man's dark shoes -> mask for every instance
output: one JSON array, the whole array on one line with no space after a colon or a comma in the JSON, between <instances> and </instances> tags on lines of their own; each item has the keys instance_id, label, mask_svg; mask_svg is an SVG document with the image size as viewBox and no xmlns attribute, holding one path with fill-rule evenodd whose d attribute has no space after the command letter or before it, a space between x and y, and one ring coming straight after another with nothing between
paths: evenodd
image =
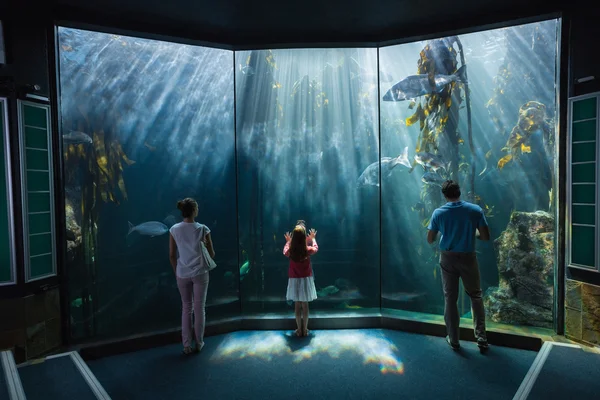
<instances>
[{"instance_id":1,"label":"man's dark shoes","mask_svg":"<svg viewBox=\"0 0 600 400\"><path fill-rule=\"evenodd\" d=\"M459 350L460 348L460 344L458 343L452 343L450 340L449 336L446 336L446 340L447 342L453 350Z\"/></svg>"},{"instance_id":2,"label":"man's dark shoes","mask_svg":"<svg viewBox=\"0 0 600 400\"><path fill-rule=\"evenodd\" d=\"M489 347L487 340L478 340L477 343L481 353L484 353L488 351Z\"/></svg>"}]
</instances>

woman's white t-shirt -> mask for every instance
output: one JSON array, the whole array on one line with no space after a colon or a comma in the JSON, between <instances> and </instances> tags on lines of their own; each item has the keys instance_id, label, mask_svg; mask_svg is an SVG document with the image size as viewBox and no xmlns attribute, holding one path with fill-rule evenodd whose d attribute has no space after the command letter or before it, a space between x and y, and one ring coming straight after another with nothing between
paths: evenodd
<instances>
[{"instance_id":1,"label":"woman's white t-shirt","mask_svg":"<svg viewBox=\"0 0 600 400\"><path fill-rule=\"evenodd\" d=\"M177 277L182 278L190 278L198 275L202 273L208 272L202 252L201 242L211 230L207 226L196 222L181 222L174 225L170 228L170 232L176 242L178 254L176 272Z\"/></svg>"}]
</instances>

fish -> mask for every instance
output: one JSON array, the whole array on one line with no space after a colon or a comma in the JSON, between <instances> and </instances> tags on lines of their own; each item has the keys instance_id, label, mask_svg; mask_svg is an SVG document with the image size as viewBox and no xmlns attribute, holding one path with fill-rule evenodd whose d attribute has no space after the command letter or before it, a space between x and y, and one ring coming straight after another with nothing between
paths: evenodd
<instances>
[{"instance_id":1,"label":"fish","mask_svg":"<svg viewBox=\"0 0 600 400\"><path fill-rule=\"evenodd\" d=\"M355 287L355 285L347 279L343 278L337 278L334 282L335 286L343 290L347 290L354 289Z\"/></svg>"},{"instance_id":2,"label":"fish","mask_svg":"<svg viewBox=\"0 0 600 400\"><path fill-rule=\"evenodd\" d=\"M338 293L340 290L336 286L332 285L331 285L317 291L317 295L320 297L326 297L330 295Z\"/></svg>"},{"instance_id":3,"label":"fish","mask_svg":"<svg viewBox=\"0 0 600 400\"><path fill-rule=\"evenodd\" d=\"M432 169L435 173L441 168L447 171L449 170L451 162L445 162L441 156L427 152L420 152L415 154L414 159L417 163L421 165L425 168L426 167Z\"/></svg>"},{"instance_id":4,"label":"fish","mask_svg":"<svg viewBox=\"0 0 600 400\"><path fill-rule=\"evenodd\" d=\"M402 101L422 96L427 94L440 93L449 84L456 81L465 82L464 76L466 69L466 65L462 65L454 75L444 75L440 74L432 76L426 74L412 75L405 78L390 88L383 97L383 101Z\"/></svg>"},{"instance_id":5,"label":"fish","mask_svg":"<svg viewBox=\"0 0 600 400\"><path fill-rule=\"evenodd\" d=\"M342 309L360 309L363 307L356 305L351 305L347 303L349 302L343 302L335 306L335 308Z\"/></svg>"},{"instance_id":6,"label":"fish","mask_svg":"<svg viewBox=\"0 0 600 400\"><path fill-rule=\"evenodd\" d=\"M245 75L250 76L255 74L255 69L251 66L247 65L242 67L241 63L240 65L239 63L239 69L241 73Z\"/></svg>"},{"instance_id":7,"label":"fish","mask_svg":"<svg viewBox=\"0 0 600 400\"><path fill-rule=\"evenodd\" d=\"M250 269L250 265L249 260L246 260L242 265L240 268L240 273L239 271L240 276L240 280L244 280L242 279L249 273Z\"/></svg>"},{"instance_id":8,"label":"fish","mask_svg":"<svg viewBox=\"0 0 600 400\"><path fill-rule=\"evenodd\" d=\"M425 295L425 293L400 292L396 292L392 293L386 293L382 294L382 298L389 300L395 301L406 302L412 301L416 299Z\"/></svg>"},{"instance_id":9,"label":"fish","mask_svg":"<svg viewBox=\"0 0 600 400\"><path fill-rule=\"evenodd\" d=\"M67 145L88 144L92 144L93 142L92 138L87 134L83 132L77 131L71 131L67 134L63 134L63 144Z\"/></svg>"},{"instance_id":10,"label":"fish","mask_svg":"<svg viewBox=\"0 0 600 400\"><path fill-rule=\"evenodd\" d=\"M156 146L154 146L150 145L146 140L144 143L144 146L147 148L149 148L147 149L153 152L156 151Z\"/></svg>"},{"instance_id":11,"label":"fish","mask_svg":"<svg viewBox=\"0 0 600 400\"><path fill-rule=\"evenodd\" d=\"M141 235L153 237L162 235L168 232L169 228L161 222L154 221L146 222L140 224L136 226L132 224L132 223L128 221L129 230L127 236L134 232L138 232Z\"/></svg>"},{"instance_id":12,"label":"fish","mask_svg":"<svg viewBox=\"0 0 600 400\"><path fill-rule=\"evenodd\" d=\"M430 172L426 172L422 177L422 181L425 183L433 184L441 187L442 183L445 182L446 179L445 179L439 175L440 174Z\"/></svg>"},{"instance_id":13,"label":"fish","mask_svg":"<svg viewBox=\"0 0 600 400\"><path fill-rule=\"evenodd\" d=\"M77 308L81 307L83 305L83 301L84 299L80 297L77 298L71 302L71 306ZM92 298L91 295L89 295L87 300L88 302L92 302Z\"/></svg>"},{"instance_id":14,"label":"fish","mask_svg":"<svg viewBox=\"0 0 600 400\"><path fill-rule=\"evenodd\" d=\"M370 164L361 174L358 179L358 186L365 186L367 185L379 187L379 165L381 162L381 170L382 176L388 177L391 175L392 169L398 165L403 165L411 169L411 165L408 159L408 146L406 146L402 154L394 158L388 157L382 157L380 161Z\"/></svg>"}]
</instances>

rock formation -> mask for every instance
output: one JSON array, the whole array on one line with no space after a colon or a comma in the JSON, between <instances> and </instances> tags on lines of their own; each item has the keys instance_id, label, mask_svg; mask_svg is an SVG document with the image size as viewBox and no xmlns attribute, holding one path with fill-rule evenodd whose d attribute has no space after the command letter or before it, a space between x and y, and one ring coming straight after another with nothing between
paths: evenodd
<instances>
[{"instance_id":1,"label":"rock formation","mask_svg":"<svg viewBox=\"0 0 600 400\"><path fill-rule=\"evenodd\" d=\"M551 328L553 321L554 246L554 218L551 214L541 211L531 212L513 212L506 230L495 240L494 245L498 256L499 286L488 288L485 297L486 313L489 319L495 322L520 325L531 325L541 327Z\"/></svg>"}]
</instances>

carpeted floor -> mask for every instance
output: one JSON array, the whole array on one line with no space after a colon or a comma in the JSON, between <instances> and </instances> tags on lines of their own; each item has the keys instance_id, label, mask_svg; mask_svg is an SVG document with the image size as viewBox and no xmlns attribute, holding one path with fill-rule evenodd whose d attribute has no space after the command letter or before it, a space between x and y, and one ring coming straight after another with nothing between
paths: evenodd
<instances>
[{"instance_id":1,"label":"carpeted floor","mask_svg":"<svg viewBox=\"0 0 600 400\"><path fill-rule=\"evenodd\" d=\"M481 355L474 343L463 342L461 352L452 352L443 338L386 330L328 330L313 332L310 338L292 338L291 332L271 331L249 331L209 337L202 352L193 356L182 356L180 345L175 345L101 359L88 362L90 368L113 399L304 399L368 399L391 398L416 399L455 399L479 397L489 399L511 399L536 356L535 352L496 347L492 347L486 355Z\"/></svg>"},{"instance_id":2,"label":"carpeted floor","mask_svg":"<svg viewBox=\"0 0 600 400\"><path fill-rule=\"evenodd\" d=\"M79 371L69 356L65 356L47 360L41 363L21 367L18 370L26 396L28 400L51 400L58 399L95 400L96 397Z\"/></svg>"},{"instance_id":3,"label":"carpeted floor","mask_svg":"<svg viewBox=\"0 0 600 400\"><path fill-rule=\"evenodd\" d=\"M9 394L8 387L5 375L5 371L2 362L0 362L0 400L8 400L9 398Z\"/></svg>"},{"instance_id":4,"label":"carpeted floor","mask_svg":"<svg viewBox=\"0 0 600 400\"><path fill-rule=\"evenodd\" d=\"M596 400L600 398L600 355L583 351L577 348L553 346L528 397L532 400L543 399L559 399Z\"/></svg>"},{"instance_id":5,"label":"carpeted floor","mask_svg":"<svg viewBox=\"0 0 600 400\"><path fill-rule=\"evenodd\" d=\"M314 331L309 339L292 337L291 332L271 331L248 331L208 337L203 351L199 355L183 356L179 344L91 361L89 367L113 399L306 399L384 399L391 398L414 399L512 399L537 353L493 346L487 354L481 355L474 343L463 342L460 352L452 352L443 338L427 336L396 331L377 330L334 330Z\"/></svg>"}]
</instances>

